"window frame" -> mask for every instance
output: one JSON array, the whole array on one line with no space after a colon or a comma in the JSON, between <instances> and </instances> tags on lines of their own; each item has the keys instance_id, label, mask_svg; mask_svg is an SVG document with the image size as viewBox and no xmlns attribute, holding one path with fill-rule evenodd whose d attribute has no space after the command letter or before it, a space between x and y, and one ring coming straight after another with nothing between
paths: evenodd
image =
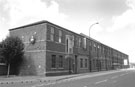
<instances>
[{"instance_id":1,"label":"window frame","mask_svg":"<svg viewBox=\"0 0 135 87\"><path fill-rule=\"evenodd\" d=\"M59 61L58 63L59 65L58 64L59 68L63 68L63 56L61 54L59 57Z\"/></svg>"},{"instance_id":2,"label":"window frame","mask_svg":"<svg viewBox=\"0 0 135 87\"><path fill-rule=\"evenodd\" d=\"M59 30L58 42L61 43L62 43L62 32L63 31Z\"/></svg>"},{"instance_id":3,"label":"window frame","mask_svg":"<svg viewBox=\"0 0 135 87\"><path fill-rule=\"evenodd\" d=\"M50 31L51 29L50 34L50 40L53 41L54 41L54 37L55 29L54 27L50 27Z\"/></svg>"},{"instance_id":4,"label":"window frame","mask_svg":"<svg viewBox=\"0 0 135 87\"><path fill-rule=\"evenodd\" d=\"M80 58L80 68L83 68L83 58Z\"/></svg>"},{"instance_id":5,"label":"window frame","mask_svg":"<svg viewBox=\"0 0 135 87\"><path fill-rule=\"evenodd\" d=\"M88 66L88 59L85 59L85 68L89 67Z\"/></svg>"},{"instance_id":6,"label":"window frame","mask_svg":"<svg viewBox=\"0 0 135 87\"><path fill-rule=\"evenodd\" d=\"M51 68L56 68L56 55L52 55L51 58Z\"/></svg>"}]
</instances>

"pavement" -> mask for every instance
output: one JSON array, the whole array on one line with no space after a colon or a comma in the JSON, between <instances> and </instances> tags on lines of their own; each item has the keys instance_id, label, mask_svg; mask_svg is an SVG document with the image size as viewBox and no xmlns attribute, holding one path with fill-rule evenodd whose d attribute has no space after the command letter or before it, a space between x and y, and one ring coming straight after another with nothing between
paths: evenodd
<instances>
[{"instance_id":1,"label":"pavement","mask_svg":"<svg viewBox=\"0 0 135 87\"><path fill-rule=\"evenodd\" d=\"M0 85L2 85L7 84L5 85L14 84L18 84L16 83L23 84L33 84L31 83L35 84L44 83L48 84L49 83L58 82L62 80L68 79L76 77L81 77L81 79L84 75L85 77L90 76L92 77L97 76L104 75L117 72L120 72L124 70L128 70L126 69L123 69L119 70L113 70L107 71L93 72L78 74L67 75L59 76L50 76L46 77L36 76L14 76L8 77L8 78L4 76L0 77Z\"/></svg>"}]
</instances>

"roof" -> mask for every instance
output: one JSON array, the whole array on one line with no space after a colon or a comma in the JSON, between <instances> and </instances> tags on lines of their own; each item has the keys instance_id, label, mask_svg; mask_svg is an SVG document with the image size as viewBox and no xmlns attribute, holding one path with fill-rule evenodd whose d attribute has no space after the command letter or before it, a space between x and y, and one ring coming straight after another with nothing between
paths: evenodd
<instances>
[{"instance_id":1,"label":"roof","mask_svg":"<svg viewBox=\"0 0 135 87\"><path fill-rule=\"evenodd\" d=\"M80 36L82 36L92 40L99 43L102 43L98 41L82 33L78 34L74 32L60 26L52 23L48 21L44 20L40 21L32 23L18 27L10 29L8 30L10 31L19 29L27 27L36 25L40 24L47 23L54 25L63 29L67 31L71 32Z\"/></svg>"},{"instance_id":2,"label":"roof","mask_svg":"<svg viewBox=\"0 0 135 87\"><path fill-rule=\"evenodd\" d=\"M25 25L18 27L10 29L8 30L10 31L19 29L27 27L36 25L46 23L48 23L61 28L65 30L73 33L80 36L83 36L96 42L99 43L104 44L100 42L82 33L78 34L72 31L60 26L50 22L46 20L42 20L37 22L36 22ZM113 49L112 47L108 46L109 47ZM103 44L106 46L108 45ZM114 50L116 50L115 48ZM117 51L118 51L118 50L117 49ZM119 50L119 52L120 52L120 51ZM121 51L121 53L122 53L122 52ZM124 53L123 52L123 54L124 54Z\"/></svg>"},{"instance_id":3,"label":"roof","mask_svg":"<svg viewBox=\"0 0 135 87\"><path fill-rule=\"evenodd\" d=\"M8 30L10 31L18 29L27 27L35 25L42 24L47 22L49 21L43 20L41 21L40 21L32 23L18 27L10 29Z\"/></svg>"},{"instance_id":4,"label":"roof","mask_svg":"<svg viewBox=\"0 0 135 87\"><path fill-rule=\"evenodd\" d=\"M46 20L42 20L37 22L36 22L25 25L19 27L13 28L8 30L10 31L15 30L27 27L36 25L46 23L52 24L52 25L56 26L65 30L73 33L81 36L81 35L74 32L65 28L55 24L50 22Z\"/></svg>"},{"instance_id":5,"label":"roof","mask_svg":"<svg viewBox=\"0 0 135 87\"><path fill-rule=\"evenodd\" d=\"M43 21L40 21L32 23L18 27L10 29L8 30L10 31L19 29L27 27L36 25L40 24L47 23L54 25L63 29L67 31L71 32L80 36L82 36L97 42L100 43L100 42L92 38L90 38L86 35L82 33L78 34L65 28L58 25L57 25L45 20L41 20Z\"/></svg>"}]
</instances>

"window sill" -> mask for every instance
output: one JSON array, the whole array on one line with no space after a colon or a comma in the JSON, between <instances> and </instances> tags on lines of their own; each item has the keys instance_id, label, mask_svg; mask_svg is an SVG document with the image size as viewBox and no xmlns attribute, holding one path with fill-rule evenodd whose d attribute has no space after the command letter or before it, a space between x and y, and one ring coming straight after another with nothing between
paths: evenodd
<instances>
[{"instance_id":1,"label":"window sill","mask_svg":"<svg viewBox=\"0 0 135 87\"><path fill-rule=\"evenodd\" d=\"M88 67L84 68L79 68L82 69L88 69Z\"/></svg>"},{"instance_id":2,"label":"window sill","mask_svg":"<svg viewBox=\"0 0 135 87\"><path fill-rule=\"evenodd\" d=\"M56 68L50 68L53 69L58 69Z\"/></svg>"},{"instance_id":3,"label":"window sill","mask_svg":"<svg viewBox=\"0 0 135 87\"><path fill-rule=\"evenodd\" d=\"M6 63L0 63L0 65L6 65Z\"/></svg>"},{"instance_id":4,"label":"window sill","mask_svg":"<svg viewBox=\"0 0 135 87\"><path fill-rule=\"evenodd\" d=\"M60 69L65 69L63 68L57 68Z\"/></svg>"}]
</instances>

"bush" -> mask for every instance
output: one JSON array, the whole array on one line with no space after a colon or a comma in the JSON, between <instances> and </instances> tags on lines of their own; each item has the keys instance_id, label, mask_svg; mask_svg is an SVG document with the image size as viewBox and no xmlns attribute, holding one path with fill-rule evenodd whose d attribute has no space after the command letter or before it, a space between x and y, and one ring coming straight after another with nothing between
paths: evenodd
<instances>
[{"instance_id":1,"label":"bush","mask_svg":"<svg viewBox=\"0 0 135 87\"><path fill-rule=\"evenodd\" d=\"M8 37L4 40L1 42L0 47L0 55L3 56L8 67L7 77L8 75L9 77L10 72L10 68L11 66L14 67L15 70L21 62L24 54L24 45L21 39L18 37L8 36L10 37Z\"/></svg>"}]
</instances>

